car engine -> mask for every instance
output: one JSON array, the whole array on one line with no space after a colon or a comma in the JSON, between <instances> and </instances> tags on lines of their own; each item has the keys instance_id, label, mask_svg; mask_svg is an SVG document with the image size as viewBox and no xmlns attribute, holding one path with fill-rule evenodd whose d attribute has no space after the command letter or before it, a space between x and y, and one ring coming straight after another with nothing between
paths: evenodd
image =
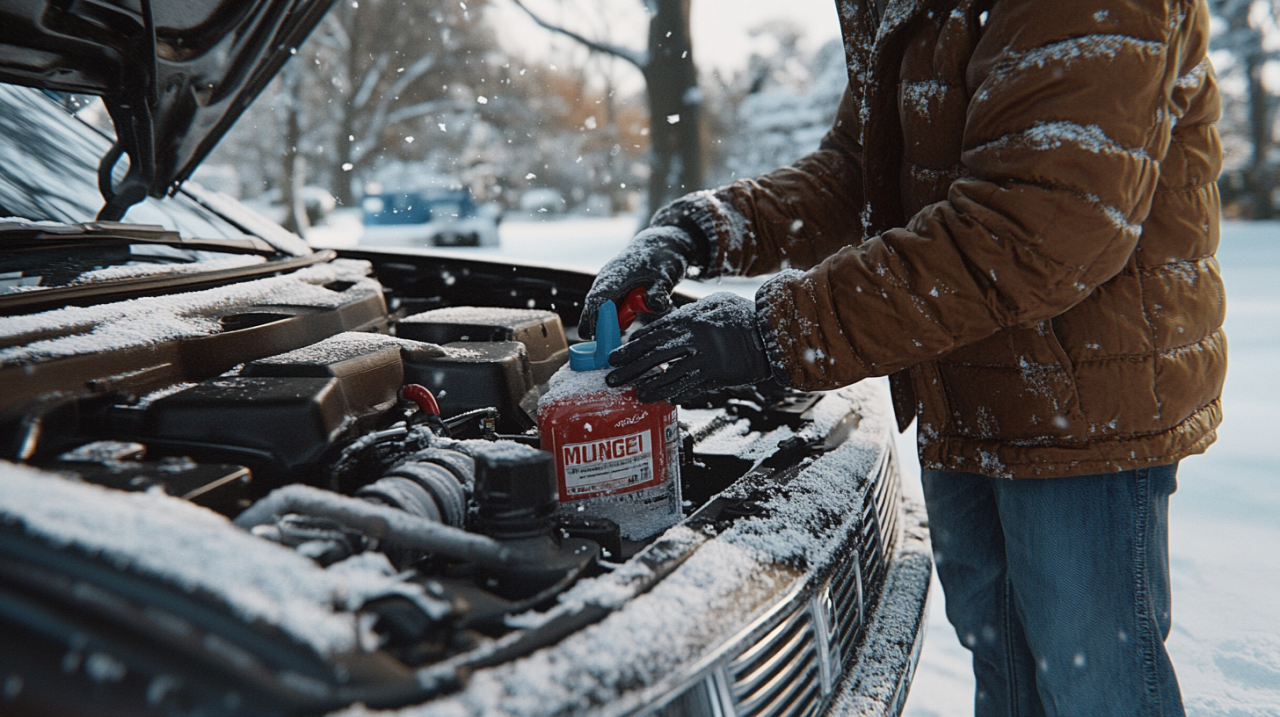
<instances>
[{"instance_id":1,"label":"car engine","mask_svg":"<svg viewBox=\"0 0 1280 717\"><path fill-rule=\"evenodd\" d=\"M61 309L37 305L5 322L0 351L0 383L8 393L0 428L8 460L116 491L173 497L222 514L257 541L289 549L323 571L372 570L385 585L343 609L359 616L363 645L345 656L317 655L281 625L237 625L233 590L174 590L170 578L132 567L107 575L93 545L68 548L55 536L36 537L10 517L1 522L0 593L17 602L0 615L15 624L22 609L51 611L48 630L10 630L0 660L29 655L49 681L80 670L77 643L103 642L125 655L138 685L91 679L61 683L60 707L151 704L164 714L290 713L332 709L354 702L386 707L421 701L455 690L468 672L526 655L602 618L611 608L599 602L553 611L576 582L609 574L632 595L640 595L677 567L688 551L660 535L632 541L611 522L559 510L551 455L538 449L537 402L567 358L570 338L554 305L581 289L534 276L503 277L506 306L458 305L458 299L495 296L493 279L474 267L382 261L374 279L370 262L322 255L307 268L156 296L94 297ZM791 475L853 427L835 420L821 435L803 433L819 396L777 388L721 390L682 407L680 463L687 528L709 537L741 517L760 515L770 476ZM868 493L867 516L895 516L896 482ZM155 639L157 619L204 627L204 639ZM861 557L869 582L890 545ZM172 675L173 689L155 697L157 674ZM147 670L148 660L180 665ZM194 677L211 668L218 679Z\"/></svg>"}]
</instances>

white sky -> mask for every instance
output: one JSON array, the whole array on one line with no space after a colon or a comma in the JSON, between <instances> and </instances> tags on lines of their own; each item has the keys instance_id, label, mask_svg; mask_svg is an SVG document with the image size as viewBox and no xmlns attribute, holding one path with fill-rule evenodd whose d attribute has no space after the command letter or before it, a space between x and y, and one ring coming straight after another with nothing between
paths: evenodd
<instances>
[{"instance_id":1,"label":"white sky","mask_svg":"<svg viewBox=\"0 0 1280 717\"><path fill-rule=\"evenodd\" d=\"M751 41L748 35L749 28L781 18L795 22L804 27L810 50L839 37L840 33L834 0L787 0L784 4L772 0L693 0L691 24L694 35L695 60L708 69L714 66L723 70L742 69L751 50Z\"/></svg>"},{"instance_id":2,"label":"white sky","mask_svg":"<svg viewBox=\"0 0 1280 717\"><path fill-rule=\"evenodd\" d=\"M706 72L715 69L731 74L744 68L753 48L764 48L760 41L753 41L749 34L750 28L782 19L798 23L804 30L807 50L812 50L829 40L840 37L834 0L788 0L784 4L771 0L692 0L693 53L700 70ZM528 6L547 20L567 27L593 39L607 37L615 44L642 50L645 44L647 21L642 0L525 0ZM500 40L508 47L524 49L531 59L538 56L562 57L581 52L578 44L540 28L508 0L493 0L491 10L499 24ZM628 86L633 80L639 88L639 77L619 72L618 80Z\"/></svg>"}]
</instances>

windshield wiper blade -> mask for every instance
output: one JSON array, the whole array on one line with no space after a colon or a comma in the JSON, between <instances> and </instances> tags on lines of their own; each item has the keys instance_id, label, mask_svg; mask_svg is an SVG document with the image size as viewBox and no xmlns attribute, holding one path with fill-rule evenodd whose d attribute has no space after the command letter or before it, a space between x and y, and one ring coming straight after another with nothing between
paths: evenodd
<instances>
[{"instance_id":1,"label":"windshield wiper blade","mask_svg":"<svg viewBox=\"0 0 1280 717\"><path fill-rule=\"evenodd\" d=\"M198 290L294 271L309 266L326 263L336 258L338 254L332 250L320 250L307 255L199 273L135 277L0 295L0 316L16 315L72 306L85 306L132 298Z\"/></svg>"},{"instance_id":2,"label":"windshield wiper blade","mask_svg":"<svg viewBox=\"0 0 1280 717\"><path fill-rule=\"evenodd\" d=\"M86 238L95 241L140 244L157 244L190 249L199 249L235 253L280 254L279 250L260 238L248 235L235 239L185 239L178 233L161 226L108 222L92 222L73 224L19 221L0 219L0 242L5 243L16 241L27 243L56 244L65 242L82 243Z\"/></svg>"}]
</instances>

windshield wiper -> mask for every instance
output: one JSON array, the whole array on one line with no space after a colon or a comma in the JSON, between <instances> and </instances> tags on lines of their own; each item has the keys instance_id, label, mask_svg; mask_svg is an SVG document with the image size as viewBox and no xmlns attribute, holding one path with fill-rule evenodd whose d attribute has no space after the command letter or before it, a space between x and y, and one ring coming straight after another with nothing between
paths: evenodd
<instances>
[{"instance_id":1,"label":"windshield wiper","mask_svg":"<svg viewBox=\"0 0 1280 717\"><path fill-rule=\"evenodd\" d=\"M334 250L321 250L299 257L288 257L263 263L197 273L128 278L0 295L0 316L30 313L69 306L85 306L132 298L198 290L294 271L306 267L331 261L338 256Z\"/></svg>"},{"instance_id":2,"label":"windshield wiper","mask_svg":"<svg viewBox=\"0 0 1280 717\"><path fill-rule=\"evenodd\" d=\"M114 222L93 222L74 224L65 224L49 222L31 222L0 219L0 252L16 243L28 247L33 245L44 246L70 244L99 243L156 244L188 249L240 253L279 255L280 251L261 238L246 235L237 239L185 239L176 232L157 225L145 225Z\"/></svg>"}]
</instances>

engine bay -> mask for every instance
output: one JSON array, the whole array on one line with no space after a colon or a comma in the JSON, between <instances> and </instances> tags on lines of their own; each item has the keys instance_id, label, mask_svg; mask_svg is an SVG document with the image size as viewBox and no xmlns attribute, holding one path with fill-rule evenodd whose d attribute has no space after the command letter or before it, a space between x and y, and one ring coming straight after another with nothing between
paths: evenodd
<instances>
[{"instance_id":1,"label":"engine bay","mask_svg":"<svg viewBox=\"0 0 1280 717\"><path fill-rule=\"evenodd\" d=\"M680 562L680 552L653 536L624 538L615 522L558 510L551 454L538 449L537 402L567 358L572 333L553 309L446 305L395 285L396 267L381 266L377 280L365 261L339 260L290 274L204 291L61 309L22 317L0 349L0 381L12 389L1 425L10 460L122 492L163 493L219 513L256 538L290 549L324 569L375 557L412 590L378 596L359 606L386 664L371 683L399 683L405 670L465 660L471 668L525 654L601 617L589 610L530 629L522 616L549 610L577 582L639 563L649 572L634 588L640 592ZM679 438L684 517L708 535L742 516L759 515L759 491L717 496L753 470L762 476L822 454L826 437L799 436L818 395L775 389L725 389L680 407ZM24 589L49 596L52 586L27 578ZM502 638L514 638L492 655L477 649ZM139 313L152 322L140 338L134 322ZM400 272L412 285L423 273ZM398 703L386 695L366 701Z\"/></svg>"}]
</instances>

